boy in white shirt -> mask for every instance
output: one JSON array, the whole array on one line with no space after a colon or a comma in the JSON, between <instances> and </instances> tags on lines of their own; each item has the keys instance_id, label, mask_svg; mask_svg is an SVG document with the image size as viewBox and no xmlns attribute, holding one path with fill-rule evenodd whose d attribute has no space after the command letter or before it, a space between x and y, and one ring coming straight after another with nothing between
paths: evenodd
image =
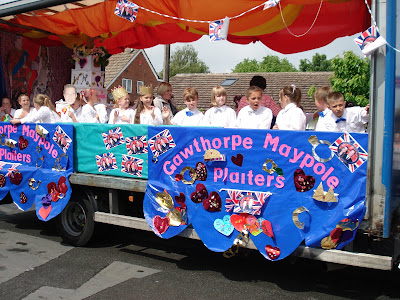
<instances>
[{"instance_id":1,"label":"boy in white shirt","mask_svg":"<svg viewBox=\"0 0 400 300\"><path fill-rule=\"evenodd\" d=\"M365 107L345 107L346 103L343 96L340 92L332 92L327 96L327 100L329 107L331 111L324 118L323 127L320 128L321 131L331 131L364 133L365 131L365 124L367 124L369 120L369 104Z\"/></svg>"},{"instance_id":2,"label":"boy in white shirt","mask_svg":"<svg viewBox=\"0 0 400 300\"><path fill-rule=\"evenodd\" d=\"M203 113L197 109L198 99L198 91L194 88L185 88L183 96L187 108L178 112L170 122L169 117L169 111L164 106L162 113L163 113L163 117L166 123L170 125L191 126L202 126L206 125L205 122Z\"/></svg>"},{"instance_id":3,"label":"boy in white shirt","mask_svg":"<svg viewBox=\"0 0 400 300\"><path fill-rule=\"evenodd\" d=\"M325 86L327 87L322 87L316 90L314 94L315 104L317 108L319 117L316 125L315 128L316 131L324 131L325 125L324 126L325 117L330 111L329 106L327 100L328 95L332 92L332 88Z\"/></svg>"},{"instance_id":4,"label":"boy in white shirt","mask_svg":"<svg viewBox=\"0 0 400 300\"><path fill-rule=\"evenodd\" d=\"M262 89L258 87L254 86L250 86L247 90L246 96L250 104L241 109L237 117L236 127L240 128L255 129L270 129L271 124L273 116L271 109L261 106L262 93Z\"/></svg>"},{"instance_id":5,"label":"boy in white shirt","mask_svg":"<svg viewBox=\"0 0 400 300\"><path fill-rule=\"evenodd\" d=\"M235 111L226 105L227 97L226 89L220 86L212 88L211 99L211 104L214 106L207 110L204 116L207 124L211 126L222 127L235 127L236 119L236 115Z\"/></svg>"}]
</instances>

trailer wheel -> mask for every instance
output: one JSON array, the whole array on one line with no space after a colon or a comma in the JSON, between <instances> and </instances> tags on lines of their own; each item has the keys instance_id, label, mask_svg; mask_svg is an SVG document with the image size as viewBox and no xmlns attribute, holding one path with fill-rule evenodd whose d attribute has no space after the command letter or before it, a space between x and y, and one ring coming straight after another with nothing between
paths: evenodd
<instances>
[{"instance_id":1,"label":"trailer wheel","mask_svg":"<svg viewBox=\"0 0 400 300\"><path fill-rule=\"evenodd\" d=\"M91 238L94 231L94 211L92 206L89 200L84 198L80 198L76 199L71 198L67 205L58 217L57 222L59 233L63 240L68 243L75 246L82 246L86 244Z\"/></svg>"}]
</instances>

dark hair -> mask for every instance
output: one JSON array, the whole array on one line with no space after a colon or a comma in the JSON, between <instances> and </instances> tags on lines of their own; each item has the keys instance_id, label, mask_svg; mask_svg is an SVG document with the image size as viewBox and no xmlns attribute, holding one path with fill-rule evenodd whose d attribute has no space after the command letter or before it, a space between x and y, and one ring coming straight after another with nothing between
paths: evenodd
<instances>
[{"instance_id":1,"label":"dark hair","mask_svg":"<svg viewBox=\"0 0 400 300\"><path fill-rule=\"evenodd\" d=\"M289 98L291 102L294 102L299 108L301 105L301 90L293 84L289 86L285 86L284 88L280 90L280 97L283 97L285 94Z\"/></svg>"},{"instance_id":2,"label":"dark hair","mask_svg":"<svg viewBox=\"0 0 400 300\"><path fill-rule=\"evenodd\" d=\"M256 76L252 76L254 77L250 80L250 86L256 86L262 89L263 90L265 90L266 86L266 79L264 77L257 75Z\"/></svg>"}]
</instances>

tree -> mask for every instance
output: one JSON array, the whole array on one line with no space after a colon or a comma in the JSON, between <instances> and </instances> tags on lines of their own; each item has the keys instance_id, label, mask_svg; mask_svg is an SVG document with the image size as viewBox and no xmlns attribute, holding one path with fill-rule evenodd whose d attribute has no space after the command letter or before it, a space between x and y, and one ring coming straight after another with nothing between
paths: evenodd
<instances>
[{"instance_id":1,"label":"tree","mask_svg":"<svg viewBox=\"0 0 400 300\"><path fill-rule=\"evenodd\" d=\"M312 57L312 61L311 61L307 59L301 59L299 69L303 72L311 72L328 71L332 71L331 60L327 60L327 58L325 54L321 54L317 53Z\"/></svg>"},{"instance_id":2,"label":"tree","mask_svg":"<svg viewBox=\"0 0 400 300\"><path fill-rule=\"evenodd\" d=\"M179 73L209 73L210 71L207 65L203 61L198 58L198 53L192 45L185 45L182 47L177 47L175 51L172 53L170 63L170 77L172 77ZM163 72L162 70L159 75L162 79Z\"/></svg>"},{"instance_id":3,"label":"tree","mask_svg":"<svg viewBox=\"0 0 400 300\"><path fill-rule=\"evenodd\" d=\"M263 58L262 62L258 62L254 59L251 60L247 58L242 61L236 65L232 72L236 73L249 72L295 72L298 70L285 58L281 60L278 56L272 56L270 55Z\"/></svg>"},{"instance_id":4,"label":"tree","mask_svg":"<svg viewBox=\"0 0 400 300\"><path fill-rule=\"evenodd\" d=\"M343 58L337 56L332 59L332 68L334 72L334 76L330 79L333 90L340 92L343 94L346 101L352 101L355 105L366 106L369 102L370 66L370 61L366 58L362 58L358 56L351 51L346 51Z\"/></svg>"}]
</instances>

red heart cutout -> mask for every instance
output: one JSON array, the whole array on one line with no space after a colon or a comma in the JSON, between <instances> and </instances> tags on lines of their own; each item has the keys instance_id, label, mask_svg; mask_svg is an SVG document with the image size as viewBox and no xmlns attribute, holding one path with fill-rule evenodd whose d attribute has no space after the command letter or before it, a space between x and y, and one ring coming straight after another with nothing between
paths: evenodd
<instances>
[{"instance_id":1,"label":"red heart cutout","mask_svg":"<svg viewBox=\"0 0 400 300\"><path fill-rule=\"evenodd\" d=\"M315 178L309 174L307 177L302 169L296 169L294 173L294 183L295 187L298 192L304 192L309 190L314 187L315 183Z\"/></svg>"},{"instance_id":2,"label":"red heart cutout","mask_svg":"<svg viewBox=\"0 0 400 300\"><path fill-rule=\"evenodd\" d=\"M64 183L66 182L66 178L63 176L61 177L60 178L58 182L57 191L62 194L65 194L68 190L68 186Z\"/></svg>"},{"instance_id":3,"label":"red heart cutout","mask_svg":"<svg viewBox=\"0 0 400 300\"><path fill-rule=\"evenodd\" d=\"M185 196L184 193L180 193L180 195L179 196L175 196L175 200L182 208L186 208L185 200Z\"/></svg>"},{"instance_id":4,"label":"red heart cutout","mask_svg":"<svg viewBox=\"0 0 400 300\"><path fill-rule=\"evenodd\" d=\"M79 64L82 69L86 66L87 62L88 62L86 58L81 58L80 57Z\"/></svg>"},{"instance_id":5,"label":"red heart cutout","mask_svg":"<svg viewBox=\"0 0 400 300\"><path fill-rule=\"evenodd\" d=\"M278 247L273 247L270 245L266 245L265 249L268 257L272 260L273 260L277 259L280 255L281 251Z\"/></svg>"},{"instance_id":6,"label":"red heart cutout","mask_svg":"<svg viewBox=\"0 0 400 300\"><path fill-rule=\"evenodd\" d=\"M42 206L41 209L40 207L38 214L39 212L39 214L42 218L43 219L45 220L47 218L51 211L51 205L50 205L46 208Z\"/></svg>"},{"instance_id":7,"label":"red heart cutout","mask_svg":"<svg viewBox=\"0 0 400 300\"><path fill-rule=\"evenodd\" d=\"M51 194L55 189L56 191L57 186L55 182L51 182L47 185L48 193L49 194Z\"/></svg>"},{"instance_id":8,"label":"red heart cutout","mask_svg":"<svg viewBox=\"0 0 400 300\"><path fill-rule=\"evenodd\" d=\"M196 180L202 181L206 181L207 177L207 170L206 165L202 162L198 162L196 165L195 171L196 175L197 175Z\"/></svg>"},{"instance_id":9,"label":"red heart cutout","mask_svg":"<svg viewBox=\"0 0 400 300\"><path fill-rule=\"evenodd\" d=\"M220 196L217 192L211 192L208 198L206 198L203 202L203 206L206 211L213 212L221 211L222 202Z\"/></svg>"},{"instance_id":10,"label":"red heart cutout","mask_svg":"<svg viewBox=\"0 0 400 300\"><path fill-rule=\"evenodd\" d=\"M6 180L4 175L2 174L0 174L0 188L4 187L6 183Z\"/></svg>"},{"instance_id":11,"label":"red heart cutout","mask_svg":"<svg viewBox=\"0 0 400 300\"><path fill-rule=\"evenodd\" d=\"M183 175L181 174L176 174L175 177L176 182L177 181L181 181L183 179Z\"/></svg>"},{"instance_id":12,"label":"red heart cutout","mask_svg":"<svg viewBox=\"0 0 400 300\"><path fill-rule=\"evenodd\" d=\"M194 193L193 191L191 194L191 200L195 203L199 203L203 201L204 199L208 198L208 192L206 188L203 184L200 183L196 185L196 189Z\"/></svg>"},{"instance_id":13,"label":"red heart cutout","mask_svg":"<svg viewBox=\"0 0 400 300\"><path fill-rule=\"evenodd\" d=\"M21 192L20 195L20 201L23 205L24 204L27 202L27 198L25 194L23 193L25 192Z\"/></svg>"},{"instance_id":14,"label":"red heart cutout","mask_svg":"<svg viewBox=\"0 0 400 300\"><path fill-rule=\"evenodd\" d=\"M233 214L235 215L231 215L230 220L231 223L237 231L241 232L245 229L246 223L246 218L247 214L243 214L237 215Z\"/></svg>"},{"instance_id":15,"label":"red heart cutout","mask_svg":"<svg viewBox=\"0 0 400 300\"><path fill-rule=\"evenodd\" d=\"M28 140L26 139L22 136L20 136L18 140L18 145L20 150L23 150L27 148L29 144Z\"/></svg>"},{"instance_id":16,"label":"red heart cutout","mask_svg":"<svg viewBox=\"0 0 400 300\"><path fill-rule=\"evenodd\" d=\"M236 165L241 167L243 162L243 155L239 153L236 157L234 156L231 157L232 162Z\"/></svg>"},{"instance_id":17,"label":"red heart cutout","mask_svg":"<svg viewBox=\"0 0 400 300\"><path fill-rule=\"evenodd\" d=\"M261 226L264 234L265 234L270 237L274 239L274 235L271 222L267 220L263 220Z\"/></svg>"},{"instance_id":18,"label":"red heart cutout","mask_svg":"<svg viewBox=\"0 0 400 300\"><path fill-rule=\"evenodd\" d=\"M18 171L12 171L9 176L10 181L11 181L13 184L18 185L21 183L22 179L22 174Z\"/></svg>"},{"instance_id":19,"label":"red heart cutout","mask_svg":"<svg viewBox=\"0 0 400 300\"><path fill-rule=\"evenodd\" d=\"M331 239L333 243L337 244L341 236L342 232L342 228L336 228L332 230L330 234Z\"/></svg>"},{"instance_id":20,"label":"red heart cutout","mask_svg":"<svg viewBox=\"0 0 400 300\"><path fill-rule=\"evenodd\" d=\"M153 225L155 230L161 235L166 232L166 231L169 227L169 225L170 221L168 217L165 217L163 218L158 215L156 215L153 219Z\"/></svg>"}]
</instances>

